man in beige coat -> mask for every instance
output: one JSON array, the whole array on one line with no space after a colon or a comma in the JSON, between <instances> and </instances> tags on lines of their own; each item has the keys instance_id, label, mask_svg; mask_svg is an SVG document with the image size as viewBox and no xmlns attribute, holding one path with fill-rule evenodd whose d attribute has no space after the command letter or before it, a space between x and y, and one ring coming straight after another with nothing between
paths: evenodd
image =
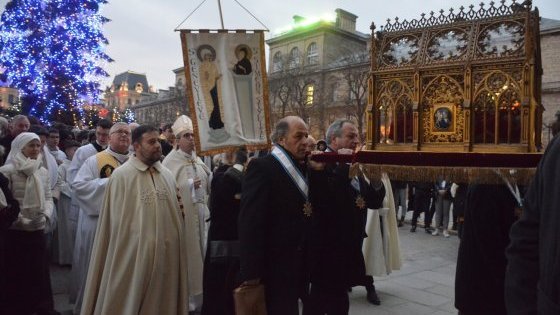
<instances>
[{"instance_id":1,"label":"man in beige coat","mask_svg":"<svg viewBox=\"0 0 560 315\"><path fill-rule=\"evenodd\" d=\"M173 176L159 161L162 153L158 139L159 133L155 127L143 125L134 130L132 137L135 153L127 162L114 171L107 184L105 196L96 234L87 279L81 314L160 315L187 315L187 268L185 248L184 215Z\"/></svg>"}]
</instances>

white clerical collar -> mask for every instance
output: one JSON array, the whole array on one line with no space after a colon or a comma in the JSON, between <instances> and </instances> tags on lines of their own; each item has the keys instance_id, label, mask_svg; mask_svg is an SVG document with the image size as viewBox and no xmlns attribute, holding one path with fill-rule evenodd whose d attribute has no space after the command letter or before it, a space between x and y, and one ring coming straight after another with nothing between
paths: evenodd
<instances>
[{"instance_id":1,"label":"white clerical collar","mask_svg":"<svg viewBox=\"0 0 560 315\"><path fill-rule=\"evenodd\" d=\"M115 157L121 164L127 161L129 157L129 153L123 154L118 153L111 149L109 145L106 150L109 154Z\"/></svg>"},{"instance_id":2,"label":"white clerical collar","mask_svg":"<svg viewBox=\"0 0 560 315\"><path fill-rule=\"evenodd\" d=\"M234 163L233 168L241 172L243 172L244 168L244 166L240 164L235 164Z\"/></svg>"},{"instance_id":3,"label":"white clerical collar","mask_svg":"<svg viewBox=\"0 0 560 315\"><path fill-rule=\"evenodd\" d=\"M110 146L107 144L108 145L104 145L100 144L96 139L96 144L102 148L102 149L106 149Z\"/></svg>"},{"instance_id":4,"label":"white clerical collar","mask_svg":"<svg viewBox=\"0 0 560 315\"><path fill-rule=\"evenodd\" d=\"M190 154L180 149L178 149L179 152L186 157L190 159L191 159L195 160L197 157L196 152L193 150Z\"/></svg>"}]
</instances>

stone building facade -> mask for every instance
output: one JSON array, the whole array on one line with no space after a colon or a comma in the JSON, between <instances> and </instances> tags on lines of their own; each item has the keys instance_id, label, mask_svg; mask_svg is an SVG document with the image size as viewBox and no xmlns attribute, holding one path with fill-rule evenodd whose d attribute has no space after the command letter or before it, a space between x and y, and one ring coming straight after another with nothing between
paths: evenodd
<instances>
[{"instance_id":1,"label":"stone building facade","mask_svg":"<svg viewBox=\"0 0 560 315\"><path fill-rule=\"evenodd\" d=\"M19 92L17 89L6 86L0 86L0 109L4 110L8 110L19 103Z\"/></svg>"},{"instance_id":2,"label":"stone building facade","mask_svg":"<svg viewBox=\"0 0 560 315\"><path fill-rule=\"evenodd\" d=\"M560 53L560 21L545 18L541 18L541 54L543 70L542 83L542 102L545 109L543 116L543 133L542 138L545 145L550 140L551 136L550 126L556 119L555 115L560 112Z\"/></svg>"},{"instance_id":3,"label":"stone building facade","mask_svg":"<svg viewBox=\"0 0 560 315\"><path fill-rule=\"evenodd\" d=\"M272 125L281 117L288 115L298 115L308 122L311 134L318 139L322 139L329 124L339 118L358 120L362 115L356 111L356 102L361 102L365 110L367 77L362 77L363 80L355 80L369 71L369 56L368 51L369 35L356 31L356 15L341 9L336 9L336 21L321 20L313 22L296 15L291 29L267 40L270 50L268 73Z\"/></svg>"},{"instance_id":4,"label":"stone building facade","mask_svg":"<svg viewBox=\"0 0 560 315\"><path fill-rule=\"evenodd\" d=\"M185 75L184 68L182 67L174 70L173 71L175 75L175 86L171 87L167 90L159 90L157 94L141 99L141 101L132 105L131 108L135 115L137 122L141 124L151 124L159 127L169 123L173 123L179 115L188 114L187 98L185 91Z\"/></svg>"},{"instance_id":5,"label":"stone building facade","mask_svg":"<svg viewBox=\"0 0 560 315\"><path fill-rule=\"evenodd\" d=\"M124 112L125 110L133 105L138 104L145 99L151 98L157 96L153 88L148 85L146 74L138 73L131 71L127 71L116 75L111 86L107 88L104 94L105 105L107 109L115 111Z\"/></svg>"}]
</instances>

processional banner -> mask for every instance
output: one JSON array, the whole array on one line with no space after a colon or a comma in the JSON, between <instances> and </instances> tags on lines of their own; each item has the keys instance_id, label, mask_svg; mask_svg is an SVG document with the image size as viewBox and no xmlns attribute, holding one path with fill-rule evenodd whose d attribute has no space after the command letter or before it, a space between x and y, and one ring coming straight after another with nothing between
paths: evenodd
<instances>
[{"instance_id":1,"label":"processional banner","mask_svg":"<svg viewBox=\"0 0 560 315\"><path fill-rule=\"evenodd\" d=\"M244 32L230 33L226 30L215 33L199 31L181 30L181 36L188 98L191 117L197 142L197 153L202 154L216 154L244 144L251 150L264 149L270 146L269 133L270 135L268 88L266 70L263 32L248 33Z\"/></svg>"}]
</instances>

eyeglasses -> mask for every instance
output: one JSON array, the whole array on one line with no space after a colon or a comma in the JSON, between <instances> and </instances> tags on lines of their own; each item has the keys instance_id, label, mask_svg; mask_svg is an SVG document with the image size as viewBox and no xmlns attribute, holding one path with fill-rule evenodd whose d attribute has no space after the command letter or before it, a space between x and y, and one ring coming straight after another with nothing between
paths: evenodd
<instances>
[{"instance_id":1,"label":"eyeglasses","mask_svg":"<svg viewBox=\"0 0 560 315\"><path fill-rule=\"evenodd\" d=\"M118 133L120 135L125 135L127 136L131 134L129 131L125 130L118 130L114 131L110 134Z\"/></svg>"},{"instance_id":2,"label":"eyeglasses","mask_svg":"<svg viewBox=\"0 0 560 315\"><path fill-rule=\"evenodd\" d=\"M192 133L186 133L181 137L187 138L191 137L194 138L194 134Z\"/></svg>"}]
</instances>

